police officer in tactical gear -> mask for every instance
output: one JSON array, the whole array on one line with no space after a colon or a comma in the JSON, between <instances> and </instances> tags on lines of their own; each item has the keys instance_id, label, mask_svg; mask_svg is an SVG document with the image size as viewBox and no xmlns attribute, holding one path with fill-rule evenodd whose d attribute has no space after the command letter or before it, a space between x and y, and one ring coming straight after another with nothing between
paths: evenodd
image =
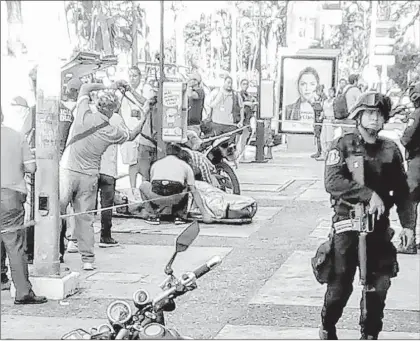
<instances>
[{"instance_id":1,"label":"police officer in tactical gear","mask_svg":"<svg viewBox=\"0 0 420 341\"><path fill-rule=\"evenodd\" d=\"M368 308L362 310L360 321L362 339L376 339L382 328L382 322L386 296L391 282L391 278L397 276L398 266L396 258L396 250L391 241L392 236L389 219L389 211L395 203L400 221L404 229L414 230L415 222L412 211L406 175L403 165L403 159L398 147L393 141L377 136L389 118L391 107L390 98L376 92L368 92L361 95L350 111L349 118L357 121L357 128L352 132L347 133L334 141L325 163L325 188L330 193L334 209L331 254L333 260L321 315L322 321L320 332L320 339L337 339L335 326L341 316L353 289L353 282L358 262L358 243L359 233L352 218L355 204L362 204L374 219L374 231L367 234L367 283L374 289L365 294L360 305ZM348 163L354 156L358 156L359 162Z\"/></svg>"},{"instance_id":2,"label":"police officer in tactical gear","mask_svg":"<svg viewBox=\"0 0 420 341\"><path fill-rule=\"evenodd\" d=\"M401 139L401 142L406 149L406 158L408 162L408 168L407 172L409 189L410 189L410 196L414 203L414 214L417 219L418 205L420 201L420 82L409 87L409 97L414 106L415 110L410 115L408 119L407 127ZM401 243L398 248L398 253L413 254L417 254L417 248L420 248L420 244L415 244L415 228L413 232L408 230L402 232L401 236Z\"/></svg>"}]
</instances>

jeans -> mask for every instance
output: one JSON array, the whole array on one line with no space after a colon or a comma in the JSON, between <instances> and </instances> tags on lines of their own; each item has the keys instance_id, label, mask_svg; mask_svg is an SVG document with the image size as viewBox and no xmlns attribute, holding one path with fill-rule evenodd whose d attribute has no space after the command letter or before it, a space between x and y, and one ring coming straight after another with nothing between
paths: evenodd
<instances>
[{"instance_id":1,"label":"jeans","mask_svg":"<svg viewBox=\"0 0 420 341\"><path fill-rule=\"evenodd\" d=\"M180 193L171 197L159 195L152 191L152 183L145 181L140 186L140 191L142 199L148 201L144 203L144 208L150 217L158 217L163 214L169 214L173 216L178 218L185 219L187 214L188 197L188 193ZM169 195L172 193L165 193Z\"/></svg>"},{"instance_id":2,"label":"jeans","mask_svg":"<svg viewBox=\"0 0 420 341\"><path fill-rule=\"evenodd\" d=\"M414 202L418 203L419 201L420 203L420 155L418 155L412 159L408 160L407 179L410 191L410 196Z\"/></svg>"},{"instance_id":3,"label":"jeans","mask_svg":"<svg viewBox=\"0 0 420 341\"><path fill-rule=\"evenodd\" d=\"M100 174L98 186L100 193L100 198L101 208L113 207L114 203L115 193L116 180L114 177L103 174ZM111 237L112 219L112 209L101 211L101 238L107 237Z\"/></svg>"},{"instance_id":4,"label":"jeans","mask_svg":"<svg viewBox=\"0 0 420 341\"><path fill-rule=\"evenodd\" d=\"M396 251L390 240L386 238L385 233L381 231L377 233L372 233L368 235L367 244L367 278L368 284L375 288L375 291L366 293L366 298L367 314L363 314L364 299L360 301L361 313L359 322L362 334L377 337L382 329L386 296L391 283L391 278L396 275L393 271L393 267L396 262ZM321 315L323 328L327 332L332 339L336 332L336 324L340 318L353 290L353 282L358 262L358 232L343 232L345 233L335 234L333 238L333 251L334 273L328 284Z\"/></svg>"},{"instance_id":5,"label":"jeans","mask_svg":"<svg viewBox=\"0 0 420 341\"><path fill-rule=\"evenodd\" d=\"M25 254L25 229L18 229L24 225L24 204L26 200L26 195L17 191L6 189L1 189L1 204L0 225L2 230L4 228L10 231L0 235L1 253L1 266L2 278L7 271L6 263L6 255L8 256L11 270L11 276L16 289L16 299L18 300L29 294L32 288L28 278L28 266Z\"/></svg>"},{"instance_id":6,"label":"jeans","mask_svg":"<svg viewBox=\"0 0 420 341\"><path fill-rule=\"evenodd\" d=\"M98 181L99 175L89 175L65 169L60 169L60 207L61 215L66 214L67 207L71 202L75 213L90 211L95 209L96 200L98 188ZM82 258L82 262L87 262L92 263L94 260L94 235L93 222L94 218L92 213L75 216L75 222L74 237L77 241L80 254ZM62 219L62 235L65 228L65 223Z\"/></svg>"}]
</instances>

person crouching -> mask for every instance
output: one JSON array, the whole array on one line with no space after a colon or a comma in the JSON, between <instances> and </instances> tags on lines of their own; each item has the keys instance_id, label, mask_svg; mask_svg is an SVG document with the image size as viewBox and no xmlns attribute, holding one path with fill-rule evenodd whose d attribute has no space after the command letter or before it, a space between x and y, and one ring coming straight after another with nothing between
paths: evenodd
<instances>
[{"instance_id":1,"label":"person crouching","mask_svg":"<svg viewBox=\"0 0 420 341\"><path fill-rule=\"evenodd\" d=\"M188 197L188 193L191 192L196 203L203 217L203 222L207 223L211 223L211 217L205 210L202 200L195 187L195 182L193 170L188 162L190 158L187 152L179 146L175 144L169 144L166 151L167 156L157 161L152 165L150 175L151 182L146 181L142 183L139 189L144 202L144 208L149 216L147 222L155 225L159 225L161 215L168 214L175 217L175 224L180 224L184 223L187 215Z\"/></svg>"}]
</instances>

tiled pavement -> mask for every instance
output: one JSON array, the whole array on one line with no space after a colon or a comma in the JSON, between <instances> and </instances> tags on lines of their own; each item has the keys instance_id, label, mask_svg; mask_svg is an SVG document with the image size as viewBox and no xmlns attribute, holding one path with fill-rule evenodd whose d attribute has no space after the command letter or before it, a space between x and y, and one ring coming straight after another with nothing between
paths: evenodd
<instances>
[{"instance_id":1,"label":"tiled pavement","mask_svg":"<svg viewBox=\"0 0 420 341\"><path fill-rule=\"evenodd\" d=\"M329 225L328 197L323 190L322 165L308 158L308 154L275 152L273 161L265 165L243 164L237 171L244 195L255 197L260 206L253 223L248 225L202 225L200 235L194 245L185 253L180 255L175 264L176 273L192 269L214 255L223 256L224 264L199 283L199 289L179 299L177 312L168 315L172 324L186 335L199 338L252 339L317 339L317 327L319 323L319 311L325 289L314 280L309 262L317 245L328 235ZM1 338L57 338L73 328L89 328L105 322L105 310L108 303L117 298L129 300L136 289L143 287L155 294L163 277L163 267L172 253L174 236L183 228L169 224L151 226L138 219L114 219L114 231L121 244L117 249L96 249L98 270L92 273L82 274L81 291L63 302L50 302L47 306L16 308L6 293L2 292ZM384 339L419 339L419 256L399 256L401 273L393 282L387 303L385 331L379 336ZM339 338L358 338L357 321L360 288L355 282L355 290L339 326ZM66 262L73 270L79 271L79 254L67 255ZM398 234L398 228L393 215L393 222Z\"/></svg>"}]
</instances>

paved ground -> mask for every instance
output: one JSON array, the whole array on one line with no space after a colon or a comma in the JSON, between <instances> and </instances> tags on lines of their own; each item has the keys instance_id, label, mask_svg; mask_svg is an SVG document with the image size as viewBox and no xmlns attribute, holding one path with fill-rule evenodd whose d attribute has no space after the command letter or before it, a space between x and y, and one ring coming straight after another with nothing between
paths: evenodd
<instances>
[{"instance_id":1,"label":"paved ground","mask_svg":"<svg viewBox=\"0 0 420 341\"><path fill-rule=\"evenodd\" d=\"M177 311L167 315L168 324L177 328L181 333L195 338L264 339L284 338L305 339L316 339L320 308L325 288L314 280L310 267L310 260L316 248L326 238L330 216L328 197L323 190L323 165L309 158L309 152L279 150L275 151L273 160L265 164L241 164L237 172L245 195L253 196L258 202L259 210L252 224L240 226L219 225L201 226L201 233L192 247L175 261L176 274L192 269L214 255L223 256L223 264L198 282L197 290L177 300ZM115 219L115 236L121 243L121 247L110 249L97 249L98 271L82 275L80 292L62 302L52 301L42 306L19 307L13 305L8 293L1 294L1 339L58 338L71 329L80 327L88 329L106 321L105 313L107 305L115 298L130 300L133 292L141 286L157 294L157 287L164 278L163 269L173 249L174 239L180 228L169 224L153 228L140 220L127 220ZM382 338L395 339L419 339L420 311L419 278L420 256L399 256L401 271L399 277L393 281L386 308ZM340 338L358 338L358 323L360 288L355 282L355 291L338 326ZM74 271L80 271L79 254L68 255L66 262ZM399 226L393 214L393 225L398 230Z\"/></svg>"}]
</instances>

